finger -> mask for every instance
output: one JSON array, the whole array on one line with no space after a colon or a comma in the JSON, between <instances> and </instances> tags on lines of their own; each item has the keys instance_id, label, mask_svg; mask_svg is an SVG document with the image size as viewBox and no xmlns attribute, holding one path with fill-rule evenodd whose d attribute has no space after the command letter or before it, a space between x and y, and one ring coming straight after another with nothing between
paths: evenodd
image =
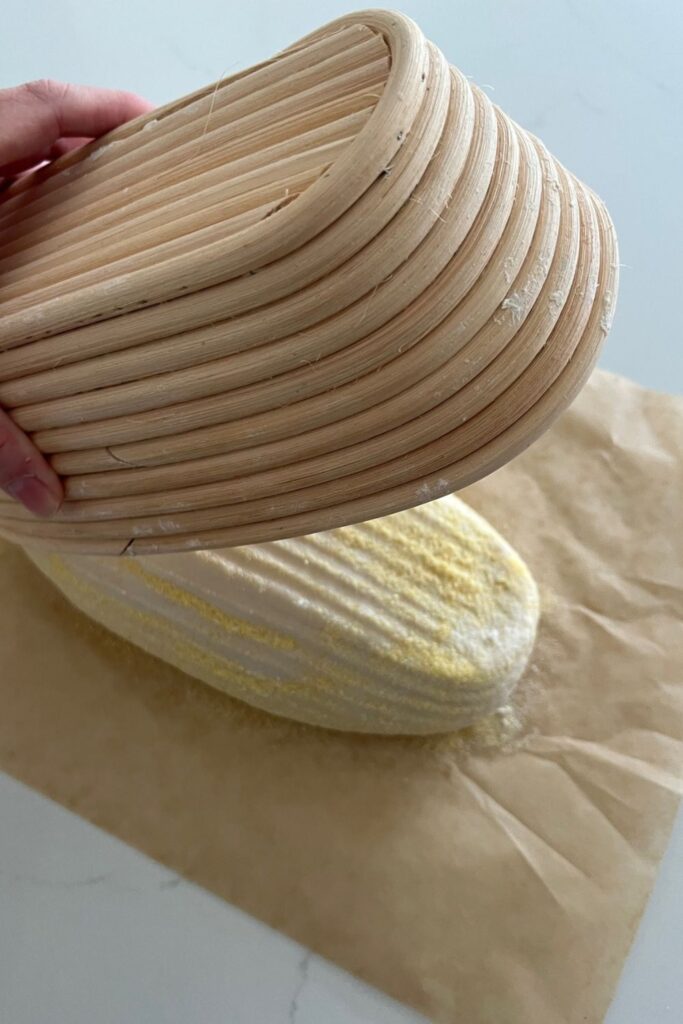
<instances>
[{"instance_id":1,"label":"finger","mask_svg":"<svg viewBox=\"0 0 683 1024\"><path fill-rule=\"evenodd\" d=\"M67 137L97 137L125 122L151 109L151 104L139 97L127 92L64 84L45 80L0 91L0 173L6 174L8 166L30 159L35 163L60 139Z\"/></svg>"},{"instance_id":2,"label":"finger","mask_svg":"<svg viewBox=\"0 0 683 1024\"><path fill-rule=\"evenodd\" d=\"M14 177L29 171L34 170L46 163L50 162L92 141L88 136L78 138L62 138L56 141L51 147L40 154L34 154L22 160L0 167L0 175L6 177Z\"/></svg>"},{"instance_id":3,"label":"finger","mask_svg":"<svg viewBox=\"0 0 683 1024\"><path fill-rule=\"evenodd\" d=\"M51 148L49 155L47 159L53 160L87 144L92 141L92 137L83 136L81 137L64 137L57 140Z\"/></svg>"},{"instance_id":4,"label":"finger","mask_svg":"<svg viewBox=\"0 0 683 1024\"><path fill-rule=\"evenodd\" d=\"M37 169L48 161L49 158L47 152L42 154L33 154L22 160L15 161L0 167L0 176L8 181L24 173Z\"/></svg>"},{"instance_id":5,"label":"finger","mask_svg":"<svg viewBox=\"0 0 683 1024\"><path fill-rule=\"evenodd\" d=\"M33 513L40 516L50 516L57 511L63 498L63 491L59 478L27 436L17 428L9 416L0 409L0 488L27 507Z\"/></svg>"}]
</instances>

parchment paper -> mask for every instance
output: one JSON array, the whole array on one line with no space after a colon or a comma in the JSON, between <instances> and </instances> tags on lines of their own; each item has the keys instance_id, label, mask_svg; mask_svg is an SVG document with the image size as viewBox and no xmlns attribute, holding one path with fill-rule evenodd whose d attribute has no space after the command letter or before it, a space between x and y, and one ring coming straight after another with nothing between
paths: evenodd
<instances>
[{"instance_id":1,"label":"parchment paper","mask_svg":"<svg viewBox=\"0 0 683 1024\"><path fill-rule=\"evenodd\" d=\"M250 710L113 638L72 610L15 548L0 547L0 767L185 875L440 1022L488 1024L585 1024L602 1020L655 875L679 800L683 762L682 605L683 403L597 372L575 405L531 451L463 495L507 536L529 562L541 584L545 607L536 652L520 692L521 736L505 750L472 752L463 736L418 740L349 737L285 723Z\"/></svg>"}]
</instances>

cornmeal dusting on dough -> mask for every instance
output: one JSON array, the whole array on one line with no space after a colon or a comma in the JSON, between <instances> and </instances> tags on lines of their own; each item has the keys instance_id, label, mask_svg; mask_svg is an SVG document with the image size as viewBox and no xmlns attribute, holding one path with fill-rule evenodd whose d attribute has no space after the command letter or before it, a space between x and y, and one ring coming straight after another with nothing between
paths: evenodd
<instances>
[{"instance_id":1,"label":"cornmeal dusting on dough","mask_svg":"<svg viewBox=\"0 0 683 1024\"><path fill-rule=\"evenodd\" d=\"M412 734L443 733L482 720L504 704L523 671L534 640L539 600L533 580L518 556L485 521L456 498L450 496L387 518L315 535L217 552L196 552L131 560L86 556L32 557L75 604L117 633L219 689L273 713L313 724L365 732Z\"/></svg>"},{"instance_id":2,"label":"cornmeal dusting on dough","mask_svg":"<svg viewBox=\"0 0 683 1024\"><path fill-rule=\"evenodd\" d=\"M513 553L503 565L499 545L492 544L490 533L463 521L458 509L447 509L438 530L427 509L411 523L401 514L367 524L364 531L352 526L345 531L345 542L350 548L368 552L374 559L375 578L385 587L387 606L400 613L412 605L420 609L423 627L420 632L407 630L386 653L395 662L409 662L451 687L456 679L459 684L486 684L482 667L486 662L484 645L490 645L492 638L484 625L491 621L502 592L509 594L514 588L515 580L524 584L528 575L521 561ZM460 629L475 630L476 640L458 648L449 642L455 629L454 605L457 611Z\"/></svg>"},{"instance_id":3,"label":"cornmeal dusting on dough","mask_svg":"<svg viewBox=\"0 0 683 1024\"><path fill-rule=\"evenodd\" d=\"M296 641L291 637L226 614L209 603L184 589L156 576L153 572L147 570L137 561L128 558L124 564L128 571L137 575L153 589L168 598L197 612L228 632L253 639L280 650L292 650L296 645Z\"/></svg>"},{"instance_id":4,"label":"cornmeal dusting on dough","mask_svg":"<svg viewBox=\"0 0 683 1024\"><path fill-rule=\"evenodd\" d=\"M213 654L204 647L181 638L171 623L159 614L141 611L122 600L103 593L92 583L87 583L72 570L61 556L52 555L43 566L44 571L49 566L50 576L76 605L116 632L127 637L137 637L134 641L148 649L152 648L151 640L159 640L158 653L163 649L165 659L172 661L187 674L204 678L204 673L210 677L213 685L220 680L227 684L222 689L258 707L276 713L273 707L273 679L245 671L239 663ZM324 693L337 691L341 679L348 680L348 676L342 668L336 678L308 678L298 682L278 682L277 698L290 698L303 697L306 707L315 706L319 724L334 728L340 728L335 715L325 708ZM364 706L389 722L394 720L394 709L370 700Z\"/></svg>"},{"instance_id":5,"label":"cornmeal dusting on dough","mask_svg":"<svg viewBox=\"0 0 683 1024\"><path fill-rule=\"evenodd\" d=\"M182 639L170 623L160 615L142 611L116 598L102 593L95 586L86 583L70 569L61 556L53 555L48 557L51 577L60 583L64 591L81 607L87 607L91 615L104 623L109 619L123 620L144 630L145 636L158 636L168 654L173 654L173 660L190 675L197 674L191 670L200 665L217 678L229 682L231 687L241 691L239 696L248 701L256 695L268 695L272 687L272 679L246 672L239 664L213 655L201 646ZM316 686L312 682L304 685Z\"/></svg>"}]
</instances>

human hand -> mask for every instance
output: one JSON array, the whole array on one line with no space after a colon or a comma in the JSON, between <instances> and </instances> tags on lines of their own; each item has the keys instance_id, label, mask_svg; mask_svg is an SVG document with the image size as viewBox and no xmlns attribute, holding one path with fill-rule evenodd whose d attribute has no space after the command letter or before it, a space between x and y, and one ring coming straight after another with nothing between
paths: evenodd
<instances>
[{"instance_id":1,"label":"human hand","mask_svg":"<svg viewBox=\"0 0 683 1024\"><path fill-rule=\"evenodd\" d=\"M151 105L131 93L44 81L38 81L0 91L0 189L6 179L51 160L149 110ZM48 516L57 511L63 498L62 485L57 475L29 438L16 426L8 415L0 409L0 487L37 515Z\"/></svg>"}]
</instances>

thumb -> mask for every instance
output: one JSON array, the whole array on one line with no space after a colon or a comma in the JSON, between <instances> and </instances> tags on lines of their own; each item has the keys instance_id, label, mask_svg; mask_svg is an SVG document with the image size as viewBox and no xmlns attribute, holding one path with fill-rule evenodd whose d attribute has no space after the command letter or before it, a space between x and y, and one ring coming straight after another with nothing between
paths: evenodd
<instances>
[{"instance_id":1,"label":"thumb","mask_svg":"<svg viewBox=\"0 0 683 1024\"><path fill-rule=\"evenodd\" d=\"M128 92L68 84L45 80L28 83L17 87L0 90L0 169L7 174L7 168L30 158L44 156L60 139L72 137L95 138L152 108L150 103Z\"/></svg>"},{"instance_id":2,"label":"thumb","mask_svg":"<svg viewBox=\"0 0 683 1024\"><path fill-rule=\"evenodd\" d=\"M62 485L57 475L28 437L17 427L6 413L0 410L0 487L37 516L50 516L57 511L63 498Z\"/></svg>"}]
</instances>

